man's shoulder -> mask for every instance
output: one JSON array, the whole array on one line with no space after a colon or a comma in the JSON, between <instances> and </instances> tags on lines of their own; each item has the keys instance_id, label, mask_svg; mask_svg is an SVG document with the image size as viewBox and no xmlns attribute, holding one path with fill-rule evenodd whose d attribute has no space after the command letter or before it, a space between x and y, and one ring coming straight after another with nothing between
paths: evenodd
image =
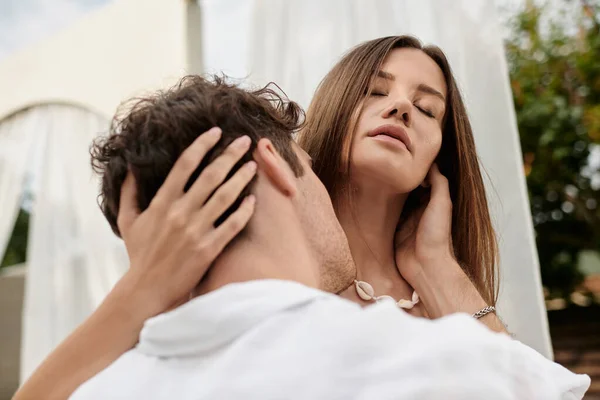
<instances>
[{"instance_id":1,"label":"man's shoulder","mask_svg":"<svg viewBox=\"0 0 600 400\"><path fill-rule=\"evenodd\" d=\"M378 303L365 307L361 307L350 301L339 298L324 298L311 303L308 307L298 310L300 314L305 314L313 318L318 315L323 318L322 329L350 329L357 332L368 332L372 334L379 332L393 332L397 335L414 337L418 334L421 338L431 335L439 335L441 329L448 333L447 338L454 338L453 333L461 333L460 336L481 335L488 336L490 331L471 317L463 313L454 314L434 320L413 316L389 302ZM373 332L374 327L378 328Z\"/></svg>"},{"instance_id":2,"label":"man's shoulder","mask_svg":"<svg viewBox=\"0 0 600 400\"><path fill-rule=\"evenodd\" d=\"M333 381L353 381L363 387L373 389L376 385L395 387L400 383L417 382L427 375L428 383L450 378L461 384L469 384L471 376L483 376L489 379L496 372L505 371L500 366L487 362L487 357L502 356L506 342L465 314L452 315L435 321L414 317L399 309L393 304L378 304L360 309L355 307L347 308L340 302L319 301L284 317L294 322L271 344L270 351L277 352L284 349L288 361L294 362L296 373L314 377L322 373ZM493 385L507 383L506 379L496 379ZM265 325L265 332L273 327ZM426 390L419 387L415 386L414 390ZM274 323L287 322L283 319Z\"/></svg>"},{"instance_id":3,"label":"man's shoulder","mask_svg":"<svg viewBox=\"0 0 600 400\"><path fill-rule=\"evenodd\" d=\"M323 298L304 307L292 311L283 318L295 321L289 333L294 336L294 331L299 329L313 333L309 336L314 343L327 342L330 346L330 352L336 351L347 354L350 349L363 348L360 352L363 357L385 357L393 353L402 353L407 348L419 348L421 352L431 348L433 343L440 344L441 348L457 351L475 341L496 344L496 335L466 314L456 314L433 321L423 318L414 317L390 303L382 303L362 308L342 299ZM363 351L367 347L369 351Z\"/></svg>"}]
</instances>

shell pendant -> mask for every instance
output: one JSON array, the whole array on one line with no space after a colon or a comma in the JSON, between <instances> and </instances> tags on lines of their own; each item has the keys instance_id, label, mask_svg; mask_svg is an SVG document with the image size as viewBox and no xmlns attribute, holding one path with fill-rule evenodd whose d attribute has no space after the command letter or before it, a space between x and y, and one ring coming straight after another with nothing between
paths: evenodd
<instances>
[{"instance_id":1,"label":"shell pendant","mask_svg":"<svg viewBox=\"0 0 600 400\"><path fill-rule=\"evenodd\" d=\"M379 296L375 296L374 290L372 286L368 283L363 281L354 280L355 288L357 293L360 298L366 301L373 301L377 302L382 301L394 301L399 308L404 309L412 309L415 305L419 303L419 298L418 294L414 290L411 300L401 299L396 302L391 296L385 295Z\"/></svg>"}]
</instances>

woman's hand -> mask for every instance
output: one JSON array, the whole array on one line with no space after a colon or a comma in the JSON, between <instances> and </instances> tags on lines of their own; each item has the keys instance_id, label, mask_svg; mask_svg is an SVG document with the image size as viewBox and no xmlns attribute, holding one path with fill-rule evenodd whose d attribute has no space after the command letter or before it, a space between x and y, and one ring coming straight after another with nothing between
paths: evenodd
<instances>
[{"instance_id":1,"label":"woman's hand","mask_svg":"<svg viewBox=\"0 0 600 400\"><path fill-rule=\"evenodd\" d=\"M130 174L123 185L118 220L118 226L125 241L131 261L130 268L91 316L83 323L51 353L17 392L12 400L46 399L53 400L65 400L83 383L107 367L136 343L145 320L178 304L198 282L221 251L243 228L251 217L254 207L252 199L246 201L215 230L213 222L231 205L255 174L253 164L243 167L223 185L220 185L234 164L249 150L249 143L243 139L229 146L224 153L206 168L186 194L183 189L190 176L207 153L220 139L220 130L214 128L208 133L202 134L179 158L148 209L141 213L137 210L134 178ZM204 202L217 187L218 189L208 202Z\"/></svg>"},{"instance_id":2,"label":"woman's hand","mask_svg":"<svg viewBox=\"0 0 600 400\"><path fill-rule=\"evenodd\" d=\"M447 179L441 174L436 164L433 164L427 177L427 183L431 188L429 201L405 220L396 234L395 243L395 255L397 267L400 273L419 295L427 313L432 319L458 312L474 313L487 305L473 284L461 268L454 256L452 241L452 203ZM488 315L481 321L490 328L499 332L506 332L504 325L495 315Z\"/></svg>"},{"instance_id":3,"label":"woman's hand","mask_svg":"<svg viewBox=\"0 0 600 400\"><path fill-rule=\"evenodd\" d=\"M436 164L433 164L426 179L426 184L431 187L429 201L413 212L407 219L403 221L395 236L395 251L396 263L400 273L413 288L416 280L420 278L424 272L434 272L438 264L447 264L455 261L452 243L452 206L447 179L441 174Z\"/></svg>"},{"instance_id":4,"label":"woman's hand","mask_svg":"<svg viewBox=\"0 0 600 400\"><path fill-rule=\"evenodd\" d=\"M140 214L136 206L135 184L133 176L129 174L123 186L119 213L117 222L130 258L130 269L125 277L139 307L139 314L147 318L162 312L186 300L191 292L226 245L241 231L251 217L254 207L254 196L248 196L233 214L216 229L213 224L233 203L255 174L257 165L252 161L245 165L223 185L219 187L233 166L249 149L250 141L249 137L240 137L227 148L224 153L206 168L185 194L184 187L192 173L206 154L220 138L220 130L214 129L200 136L180 157L147 209ZM218 187L216 192L207 200Z\"/></svg>"}]
</instances>

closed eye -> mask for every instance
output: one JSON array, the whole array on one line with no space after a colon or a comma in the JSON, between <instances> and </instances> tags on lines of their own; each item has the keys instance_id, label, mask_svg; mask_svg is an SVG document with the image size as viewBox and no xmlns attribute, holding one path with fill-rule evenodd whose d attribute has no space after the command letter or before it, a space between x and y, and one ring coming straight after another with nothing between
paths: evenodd
<instances>
[{"instance_id":1,"label":"closed eye","mask_svg":"<svg viewBox=\"0 0 600 400\"><path fill-rule=\"evenodd\" d=\"M380 97L386 96L387 94L380 92L373 91L372 93L371 91L371 96L375 96Z\"/></svg>"},{"instance_id":2,"label":"closed eye","mask_svg":"<svg viewBox=\"0 0 600 400\"><path fill-rule=\"evenodd\" d=\"M426 109L416 105L415 106L419 111L425 115L430 118L435 118L435 116L432 111Z\"/></svg>"}]
</instances>

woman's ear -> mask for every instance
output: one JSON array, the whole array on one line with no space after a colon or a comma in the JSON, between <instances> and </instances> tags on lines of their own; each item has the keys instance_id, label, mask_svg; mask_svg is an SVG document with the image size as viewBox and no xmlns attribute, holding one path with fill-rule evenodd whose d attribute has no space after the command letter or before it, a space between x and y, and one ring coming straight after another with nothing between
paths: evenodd
<instances>
[{"instance_id":1,"label":"woman's ear","mask_svg":"<svg viewBox=\"0 0 600 400\"><path fill-rule=\"evenodd\" d=\"M257 163L259 170L263 171L271 183L286 196L292 196L296 194L297 188L294 176L286 161L279 154L272 143L269 139L264 138L260 139L254 152L254 158Z\"/></svg>"}]
</instances>

